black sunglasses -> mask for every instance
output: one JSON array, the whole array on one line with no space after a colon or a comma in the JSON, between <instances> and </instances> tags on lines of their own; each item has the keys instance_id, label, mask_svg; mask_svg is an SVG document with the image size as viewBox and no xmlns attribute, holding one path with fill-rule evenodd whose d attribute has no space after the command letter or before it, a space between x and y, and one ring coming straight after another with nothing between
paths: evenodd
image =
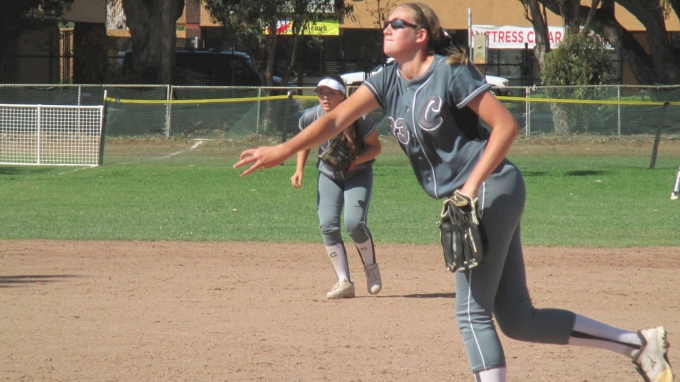
<instances>
[{"instance_id":1,"label":"black sunglasses","mask_svg":"<svg viewBox=\"0 0 680 382\"><path fill-rule=\"evenodd\" d=\"M408 22L398 18L389 21L385 21L384 25L383 30L388 29L386 28L391 25L392 29L401 29L406 27L417 28L418 28L418 26L414 24Z\"/></svg>"}]
</instances>

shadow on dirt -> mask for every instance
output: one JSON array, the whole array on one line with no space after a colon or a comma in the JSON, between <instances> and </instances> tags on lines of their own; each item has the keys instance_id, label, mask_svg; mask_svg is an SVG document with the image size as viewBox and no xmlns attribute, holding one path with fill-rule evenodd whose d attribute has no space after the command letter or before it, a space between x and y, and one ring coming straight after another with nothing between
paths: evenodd
<instances>
[{"instance_id":1,"label":"shadow on dirt","mask_svg":"<svg viewBox=\"0 0 680 382\"><path fill-rule=\"evenodd\" d=\"M410 298L455 298L456 294L453 292L449 293L433 293L417 294L405 295L401 297Z\"/></svg>"},{"instance_id":2,"label":"shadow on dirt","mask_svg":"<svg viewBox=\"0 0 680 382\"><path fill-rule=\"evenodd\" d=\"M39 284L62 281L60 279L79 277L74 275L17 275L15 276L0 276L0 288L6 287L19 286L22 284Z\"/></svg>"}]
</instances>

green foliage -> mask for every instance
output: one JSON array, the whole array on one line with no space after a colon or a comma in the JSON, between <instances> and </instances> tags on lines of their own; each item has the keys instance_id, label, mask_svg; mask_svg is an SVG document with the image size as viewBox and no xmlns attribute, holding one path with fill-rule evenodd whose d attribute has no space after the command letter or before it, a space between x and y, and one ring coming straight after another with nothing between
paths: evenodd
<instances>
[{"instance_id":1,"label":"green foliage","mask_svg":"<svg viewBox=\"0 0 680 382\"><path fill-rule=\"evenodd\" d=\"M52 23L62 15L64 11L69 9L75 0L25 0L21 1L7 1L2 3L2 11L0 14L0 47L4 46L5 41L9 35L15 35L21 31L42 26L47 22ZM0 57L4 54L0 49Z\"/></svg>"},{"instance_id":2,"label":"green foliage","mask_svg":"<svg viewBox=\"0 0 680 382\"><path fill-rule=\"evenodd\" d=\"M545 55L545 66L541 72L541 80L545 86L571 86L567 88L549 88L547 94L549 98L584 99L600 98L596 93L603 90L583 85L599 85L608 83L611 67L608 53L603 43L596 36L583 33L567 34L557 49L551 51ZM582 107L566 108L562 105L554 104L551 108L557 134L566 135L578 132L587 132L590 128Z\"/></svg>"},{"instance_id":3,"label":"green foliage","mask_svg":"<svg viewBox=\"0 0 680 382\"><path fill-rule=\"evenodd\" d=\"M541 79L544 85L551 86L594 85L604 84L608 82L611 69L608 52L601 41L593 35L581 34L568 34L560 44L558 48L551 51L545 55L545 66L541 72Z\"/></svg>"},{"instance_id":4,"label":"green foliage","mask_svg":"<svg viewBox=\"0 0 680 382\"><path fill-rule=\"evenodd\" d=\"M33 18L58 17L62 15L64 10L69 8L75 0L24 0L20 1L12 1L4 2L2 6L3 12L3 16L0 20L5 24L12 24L21 19Z\"/></svg>"}]
</instances>

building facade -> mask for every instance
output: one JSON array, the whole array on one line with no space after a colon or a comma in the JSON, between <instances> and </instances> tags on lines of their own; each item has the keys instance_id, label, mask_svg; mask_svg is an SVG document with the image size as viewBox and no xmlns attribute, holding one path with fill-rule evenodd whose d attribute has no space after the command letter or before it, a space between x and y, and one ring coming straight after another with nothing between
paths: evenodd
<instances>
[{"instance_id":1,"label":"building facade","mask_svg":"<svg viewBox=\"0 0 680 382\"><path fill-rule=\"evenodd\" d=\"M485 54L476 62L483 72L509 78L511 85L532 85L537 83L540 74L538 65L533 55L533 29L531 23L526 19L523 6L519 2L507 0L424 0L439 16L442 27L449 31L456 42L474 49L474 35L485 33L488 37ZM352 16L340 21L340 32L338 36L323 36L323 46L304 53L304 62L308 67L300 68L301 72L312 75L319 72L347 72L361 70L368 71L383 59L381 48L382 36L378 14L389 15L390 11L404 1L378 0L347 0L354 10ZM191 32L199 47L215 47L220 38L233 45L238 43L228 39L224 40L224 33L213 23L205 8L187 3L186 17L178 22L178 26L185 25L187 37ZM631 31L642 45L646 46L645 31L641 23L623 7L615 3L615 13L622 26ZM612 84L636 84L635 80L616 50L612 48L611 58L613 69ZM564 32L561 17L548 11L547 19L552 31L551 36L553 43L559 43ZM669 38L680 43L680 23L673 12L666 21ZM589 6L591 2L582 2Z\"/></svg>"}]
</instances>

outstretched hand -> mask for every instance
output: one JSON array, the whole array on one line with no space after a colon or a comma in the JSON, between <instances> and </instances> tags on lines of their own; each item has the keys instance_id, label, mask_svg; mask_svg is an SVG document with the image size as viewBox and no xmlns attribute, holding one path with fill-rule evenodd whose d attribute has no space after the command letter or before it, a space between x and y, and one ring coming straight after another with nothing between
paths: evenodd
<instances>
[{"instance_id":1,"label":"outstretched hand","mask_svg":"<svg viewBox=\"0 0 680 382\"><path fill-rule=\"evenodd\" d=\"M233 169L252 163L252 165L242 172L239 176L245 176L260 168L265 169L273 167L282 163L290 156L280 144L275 146L264 146L254 149L248 149L242 152L238 162L233 165Z\"/></svg>"}]
</instances>

